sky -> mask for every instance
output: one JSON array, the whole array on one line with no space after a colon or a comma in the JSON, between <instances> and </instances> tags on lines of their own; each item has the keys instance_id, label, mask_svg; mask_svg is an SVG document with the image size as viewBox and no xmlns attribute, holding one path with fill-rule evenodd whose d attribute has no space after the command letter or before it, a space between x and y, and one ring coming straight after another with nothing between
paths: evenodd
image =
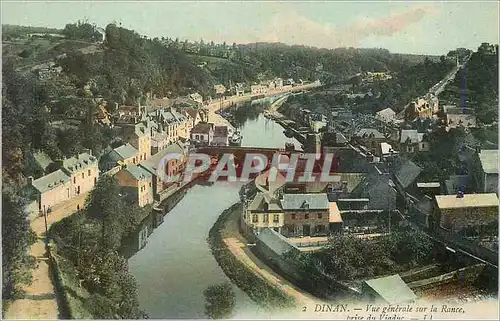
<instances>
[{"instance_id":1,"label":"sky","mask_svg":"<svg viewBox=\"0 0 500 321\"><path fill-rule=\"evenodd\" d=\"M292 1L286 2L264 1L106 1L2 1L2 24L29 25L62 28L67 24L85 19L104 28L109 23L114 22L148 37L169 37L173 38L233 43L278 42L328 48L345 47L368 48L387 48L390 52L440 55L459 47L475 49L483 42L499 43L499 1L443 2L384 2L361 1L355 2L333 1Z\"/></svg>"}]
</instances>

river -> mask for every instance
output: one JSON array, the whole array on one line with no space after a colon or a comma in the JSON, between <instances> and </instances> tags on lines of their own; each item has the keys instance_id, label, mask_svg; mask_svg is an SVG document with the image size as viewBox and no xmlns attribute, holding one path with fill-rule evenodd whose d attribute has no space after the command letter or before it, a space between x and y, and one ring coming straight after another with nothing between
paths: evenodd
<instances>
[{"instance_id":1,"label":"river","mask_svg":"<svg viewBox=\"0 0 500 321\"><path fill-rule=\"evenodd\" d=\"M206 240L209 231L222 211L239 201L239 185L222 181L210 186L197 185L189 189L183 199L165 216L164 221L149 237L147 245L129 259L129 267L131 274L137 279L140 304L150 317L159 319L172 318L206 318L204 311L205 300L203 291L208 287L228 280L212 255ZM239 129L243 136L242 146L251 147L273 147L284 148L285 142L292 142L300 149L300 142L284 136L282 127L260 114L255 118L246 120ZM267 315L242 291L235 286L236 304L234 318L263 318Z\"/></svg>"}]
</instances>

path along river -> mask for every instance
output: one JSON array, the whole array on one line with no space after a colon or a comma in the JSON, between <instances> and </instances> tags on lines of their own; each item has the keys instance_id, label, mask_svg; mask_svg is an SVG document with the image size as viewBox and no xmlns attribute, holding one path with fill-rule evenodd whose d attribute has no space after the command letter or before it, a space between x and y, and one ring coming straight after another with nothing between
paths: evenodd
<instances>
[{"instance_id":1,"label":"path along river","mask_svg":"<svg viewBox=\"0 0 500 321\"><path fill-rule=\"evenodd\" d=\"M162 224L153 231L146 246L129 259L130 272L137 279L141 307L149 314L150 318L206 318L204 311L205 300L203 292L208 286L228 280L211 253L206 240L209 231L221 213L227 208L239 200L239 186L234 183L218 182L211 186L198 185L189 189L183 199L166 215ZM300 145L296 140L285 137L281 126L265 118L261 114L255 119L247 119L240 129L243 136L242 146L255 147L273 147L284 148L285 142L293 142L300 149ZM234 286L237 299L234 318L263 318L266 314L242 291Z\"/></svg>"}]
</instances>

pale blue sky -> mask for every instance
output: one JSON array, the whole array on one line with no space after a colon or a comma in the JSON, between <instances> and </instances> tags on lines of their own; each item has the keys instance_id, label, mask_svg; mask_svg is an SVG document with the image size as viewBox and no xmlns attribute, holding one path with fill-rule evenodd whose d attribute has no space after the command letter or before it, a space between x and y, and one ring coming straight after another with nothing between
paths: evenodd
<instances>
[{"instance_id":1,"label":"pale blue sky","mask_svg":"<svg viewBox=\"0 0 500 321\"><path fill-rule=\"evenodd\" d=\"M289 44L299 44L330 48L346 46L387 48L392 52L429 54L444 54L457 47L477 48L481 42L499 43L499 5L498 1L482 2L362 2L242 2L205 1L201 2L173 1L138 2L116 1L54 1L8 2L2 1L2 24L32 25L63 28L65 24L85 18L102 27L113 21L121 22L123 26L151 37L159 36L195 40L202 38L206 41L245 43L259 41L277 41Z\"/></svg>"}]
</instances>

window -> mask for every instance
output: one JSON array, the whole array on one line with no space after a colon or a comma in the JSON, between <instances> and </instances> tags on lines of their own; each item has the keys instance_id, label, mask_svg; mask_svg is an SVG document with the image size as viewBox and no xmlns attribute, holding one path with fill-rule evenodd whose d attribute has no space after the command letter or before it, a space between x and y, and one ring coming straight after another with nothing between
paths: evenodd
<instances>
[{"instance_id":1,"label":"window","mask_svg":"<svg viewBox=\"0 0 500 321\"><path fill-rule=\"evenodd\" d=\"M268 222L269 220L269 216L266 212L264 215L264 222Z\"/></svg>"},{"instance_id":2,"label":"window","mask_svg":"<svg viewBox=\"0 0 500 321\"><path fill-rule=\"evenodd\" d=\"M322 219L322 213L318 213L318 219Z\"/></svg>"},{"instance_id":3,"label":"window","mask_svg":"<svg viewBox=\"0 0 500 321\"><path fill-rule=\"evenodd\" d=\"M82 173L82 179L84 179L84 173Z\"/></svg>"},{"instance_id":4,"label":"window","mask_svg":"<svg viewBox=\"0 0 500 321\"><path fill-rule=\"evenodd\" d=\"M258 221L258 215L257 214L253 214L252 217L252 221L253 223L257 223Z\"/></svg>"},{"instance_id":5,"label":"window","mask_svg":"<svg viewBox=\"0 0 500 321\"><path fill-rule=\"evenodd\" d=\"M149 187L153 186L152 185L151 181L150 183L149 181Z\"/></svg>"},{"instance_id":6,"label":"window","mask_svg":"<svg viewBox=\"0 0 500 321\"><path fill-rule=\"evenodd\" d=\"M88 172L88 176L91 176L91 170L89 168Z\"/></svg>"},{"instance_id":7,"label":"window","mask_svg":"<svg viewBox=\"0 0 500 321\"><path fill-rule=\"evenodd\" d=\"M73 183L76 183L76 175L73 179Z\"/></svg>"},{"instance_id":8,"label":"window","mask_svg":"<svg viewBox=\"0 0 500 321\"><path fill-rule=\"evenodd\" d=\"M315 232L319 234L320 233L324 233L325 229L325 226L323 225L317 225L315 228Z\"/></svg>"},{"instance_id":9,"label":"window","mask_svg":"<svg viewBox=\"0 0 500 321\"><path fill-rule=\"evenodd\" d=\"M292 219L295 220L296 218L296 214L292 214Z\"/></svg>"},{"instance_id":10,"label":"window","mask_svg":"<svg viewBox=\"0 0 500 321\"><path fill-rule=\"evenodd\" d=\"M276 223L280 222L279 221L279 215L278 214L274 214L273 218L273 222Z\"/></svg>"},{"instance_id":11,"label":"window","mask_svg":"<svg viewBox=\"0 0 500 321\"><path fill-rule=\"evenodd\" d=\"M305 214L305 219L308 219L309 218L309 214Z\"/></svg>"}]
</instances>

